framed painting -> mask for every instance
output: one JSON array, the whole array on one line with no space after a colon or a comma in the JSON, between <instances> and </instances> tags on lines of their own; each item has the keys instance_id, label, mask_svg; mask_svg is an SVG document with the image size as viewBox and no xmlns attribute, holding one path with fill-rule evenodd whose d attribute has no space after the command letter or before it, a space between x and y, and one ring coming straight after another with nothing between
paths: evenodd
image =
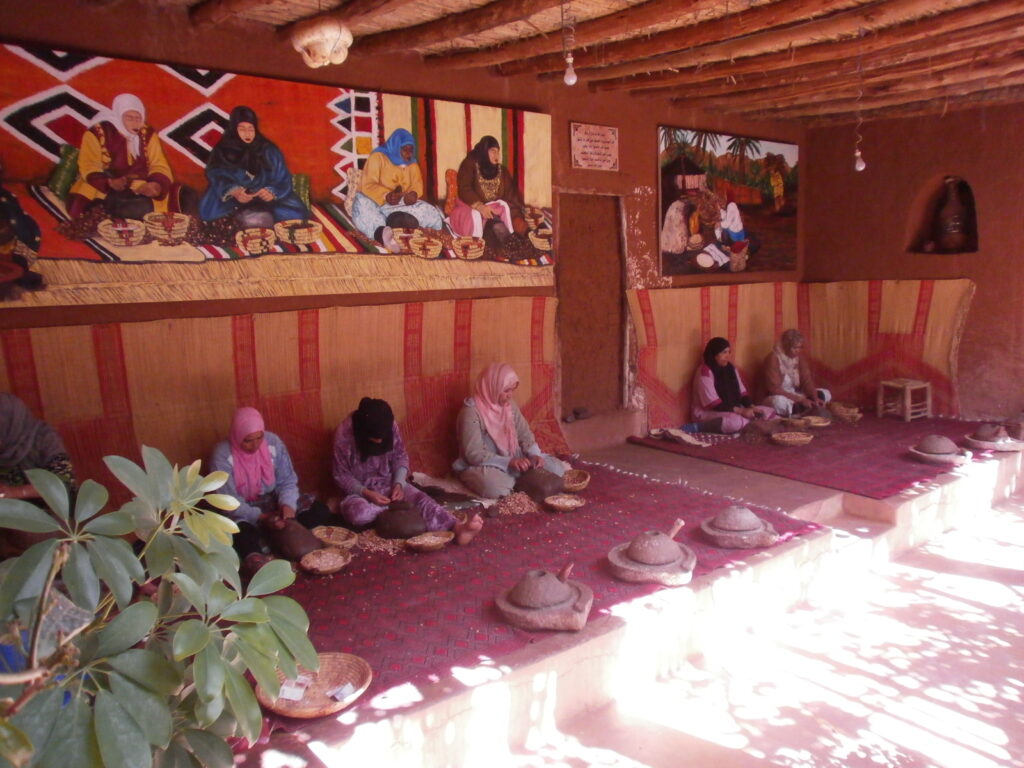
<instances>
[{"instance_id":1,"label":"framed painting","mask_svg":"<svg viewBox=\"0 0 1024 768\"><path fill-rule=\"evenodd\" d=\"M0 45L0 152L3 189L24 225L10 274L0 271L1 306L50 306L317 295L552 287L553 283L550 116L527 111L245 75L13 45ZM22 290L2 290L21 281Z\"/></svg>"},{"instance_id":2,"label":"framed painting","mask_svg":"<svg viewBox=\"0 0 1024 768\"><path fill-rule=\"evenodd\" d=\"M659 170L659 243L662 271L665 276L747 272L778 272L797 269L797 197L799 162L799 145L771 140L660 125L658 129Z\"/></svg>"}]
</instances>

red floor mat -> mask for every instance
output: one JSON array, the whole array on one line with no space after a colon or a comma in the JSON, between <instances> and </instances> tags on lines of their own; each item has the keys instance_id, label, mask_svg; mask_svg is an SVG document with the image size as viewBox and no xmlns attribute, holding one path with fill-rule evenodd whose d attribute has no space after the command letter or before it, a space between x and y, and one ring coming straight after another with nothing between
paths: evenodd
<instances>
[{"instance_id":1,"label":"red floor mat","mask_svg":"<svg viewBox=\"0 0 1024 768\"><path fill-rule=\"evenodd\" d=\"M973 432L978 423L944 419L920 419L908 423L891 418L883 419L866 415L858 424L851 424L835 421L829 427L812 430L815 438L810 444L798 447L783 447L770 443L751 445L739 438L719 437L717 442L705 448L658 439L630 437L629 442L649 447L800 481L875 499L884 499L948 471L951 467L921 463L906 453L924 435L941 434L962 445L964 436Z\"/></svg>"},{"instance_id":2,"label":"red floor mat","mask_svg":"<svg viewBox=\"0 0 1024 768\"><path fill-rule=\"evenodd\" d=\"M760 550L724 550L710 546L700 536L698 523L729 505L730 500L701 494L678 485L655 482L580 463L592 472L591 485L582 493L588 504L574 513L542 513L488 519L482 532L468 547L451 546L430 554L401 553L395 556L359 553L345 571L330 577L301 578L286 592L303 604L311 619L309 635L318 650L353 652L368 660L374 671L374 683L356 706L367 707L374 695L401 683L423 681L432 675L445 676L453 666L473 666L482 659L498 657L550 634L516 629L503 622L493 603L496 593L513 585L527 569L538 567L555 570L569 560L576 562L572 577L589 585L596 595L590 621L615 604L655 591L661 587L618 582L607 573L605 555L612 547L649 528L667 530L677 516L688 522L677 538L697 553L696 575L740 561ZM754 508L761 517L773 524L784 540L821 528L818 524L793 519L778 511Z\"/></svg>"}]
</instances>

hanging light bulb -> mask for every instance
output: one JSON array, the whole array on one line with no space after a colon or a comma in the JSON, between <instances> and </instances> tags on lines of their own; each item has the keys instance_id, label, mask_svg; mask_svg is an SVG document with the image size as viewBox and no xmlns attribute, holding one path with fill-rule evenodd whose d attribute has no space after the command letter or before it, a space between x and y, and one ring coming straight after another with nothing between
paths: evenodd
<instances>
[{"instance_id":1,"label":"hanging light bulb","mask_svg":"<svg viewBox=\"0 0 1024 768\"><path fill-rule=\"evenodd\" d=\"M854 156L855 160L854 165L855 171L862 172L866 169L867 165L863 158L860 149L855 149Z\"/></svg>"},{"instance_id":2,"label":"hanging light bulb","mask_svg":"<svg viewBox=\"0 0 1024 768\"><path fill-rule=\"evenodd\" d=\"M565 56L566 68L563 80L567 86L572 86L576 84L578 80L577 75L573 67L574 58L571 52Z\"/></svg>"}]
</instances>

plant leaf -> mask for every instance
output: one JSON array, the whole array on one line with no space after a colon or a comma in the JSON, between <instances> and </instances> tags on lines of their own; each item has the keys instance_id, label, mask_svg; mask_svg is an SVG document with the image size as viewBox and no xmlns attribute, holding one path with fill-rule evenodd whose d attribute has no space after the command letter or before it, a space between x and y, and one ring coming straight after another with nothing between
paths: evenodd
<instances>
[{"instance_id":1,"label":"plant leaf","mask_svg":"<svg viewBox=\"0 0 1024 768\"><path fill-rule=\"evenodd\" d=\"M277 699L280 688L280 683L276 673L274 660L262 654L241 635L237 635L235 639L236 645L242 660L257 682L271 698Z\"/></svg>"},{"instance_id":2,"label":"plant leaf","mask_svg":"<svg viewBox=\"0 0 1024 768\"><path fill-rule=\"evenodd\" d=\"M173 664L159 654L150 650L131 648L106 659L109 665L127 678L155 693L168 695L178 690L182 684L182 676Z\"/></svg>"},{"instance_id":3,"label":"plant leaf","mask_svg":"<svg viewBox=\"0 0 1024 768\"><path fill-rule=\"evenodd\" d=\"M237 721L242 735L253 744L262 732L262 715L258 702L252 689L241 673L229 664L225 664L225 691L229 705Z\"/></svg>"},{"instance_id":4,"label":"plant leaf","mask_svg":"<svg viewBox=\"0 0 1024 768\"><path fill-rule=\"evenodd\" d=\"M170 581L177 585L181 593L196 610L205 618L206 616L206 598L203 588L194 581L190 576L185 573L180 572L167 577Z\"/></svg>"},{"instance_id":5,"label":"plant leaf","mask_svg":"<svg viewBox=\"0 0 1024 768\"><path fill-rule=\"evenodd\" d=\"M62 521L68 521L70 508L68 489L62 480L50 471L41 469L27 469L25 474L31 484L35 487L43 501Z\"/></svg>"},{"instance_id":6,"label":"plant leaf","mask_svg":"<svg viewBox=\"0 0 1024 768\"><path fill-rule=\"evenodd\" d=\"M217 578L216 568L206 559L205 553L188 539L182 536L172 536L171 541L181 571L189 576L204 592Z\"/></svg>"},{"instance_id":7,"label":"plant leaf","mask_svg":"<svg viewBox=\"0 0 1024 768\"><path fill-rule=\"evenodd\" d=\"M8 721L22 731L36 750L33 760L44 750L61 714L61 709L64 693L63 689L56 687L42 690L32 698Z\"/></svg>"},{"instance_id":8,"label":"plant leaf","mask_svg":"<svg viewBox=\"0 0 1024 768\"><path fill-rule=\"evenodd\" d=\"M304 632L308 631L309 619L305 611L299 603L291 598L279 595L272 595L262 599L267 608L272 621L285 621L295 626Z\"/></svg>"},{"instance_id":9,"label":"plant leaf","mask_svg":"<svg viewBox=\"0 0 1024 768\"><path fill-rule=\"evenodd\" d=\"M119 614L102 629L99 638L99 643L96 653L96 657L112 656L134 646L151 631L158 615L157 607L150 601L141 601L131 605Z\"/></svg>"},{"instance_id":10,"label":"plant leaf","mask_svg":"<svg viewBox=\"0 0 1024 768\"><path fill-rule=\"evenodd\" d=\"M204 498L205 501L217 508L224 511L232 511L238 508L239 502L237 498L226 494L207 494Z\"/></svg>"},{"instance_id":11,"label":"plant leaf","mask_svg":"<svg viewBox=\"0 0 1024 768\"><path fill-rule=\"evenodd\" d=\"M83 526L83 530L94 535L115 536L122 536L133 532L135 528L135 520L130 512L123 509L109 512L94 518Z\"/></svg>"},{"instance_id":12,"label":"plant leaf","mask_svg":"<svg viewBox=\"0 0 1024 768\"><path fill-rule=\"evenodd\" d=\"M200 514L190 514L185 516L182 523L183 527L195 537L204 549L209 547L212 532L204 516Z\"/></svg>"},{"instance_id":13,"label":"plant leaf","mask_svg":"<svg viewBox=\"0 0 1024 768\"><path fill-rule=\"evenodd\" d=\"M94 729L105 768L149 768L152 764L152 752L145 735L134 720L118 702L114 695L102 689L97 692L95 700L95 716Z\"/></svg>"},{"instance_id":14,"label":"plant leaf","mask_svg":"<svg viewBox=\"0 0 1024 768\"><path fill-rule=\"evenodd\" d=\"M226 700L222 692L221 692L208 701L197 699L194 705L193 712L197 723L206 728L211 727L220 717L224 711Z\"/></svg>"},{"instance_id":15,"label":"plant leaf","mask_svg":"<svg viewBox=\"0 0 1024 768\"><path fill-rule=\"evenodd\" d=\"M228 606L221 614L222 619L238 622L253 623L261 623L269 621L269 618L266 607L259 598L245 598Z\"/></svg>"},{"instance_id":16,"label":"plant leaf","mask_svg":"<svg viewBox=\"0 0 1024 768\"><path fill-rule=\"evenodd\" d=\"M154 533L144 556L148 580L163 577L172 569L174 562L174 551L171 536L162 530Z\"/></svg>"},{"instance_id":17,"label":"plant leaf","mask_svg":"<svg viewBox=\"0 0 1024 768\"><path fill-rule=\"evenodd\" d=\"M201 764L207 768L231 768L234 764L232 752L224 740L205 731L194 729L188 729L184 731L184 735L189 745Z\"/></svg>"},{"instance_id":18,"label":"plant leaf","mask_svg":"<svg viewBox=\"0 0 1024 768\"><path fill-rule=\"evenodd\" d=\"M104 537L98 537L85 544L96 573L112 592L120 609L125 608L131 601L133 594L133 582L141 583L145 576L144 570L129 545L124 540Z\"/></svg>"},{"instance_id":19,"label":"plant leaf","mask_svg":"<svg viewBox=\"0 0 1024 768\"><path fill-rule=\"evenodd\" d=\"M41 592L51 565L54 551L58 544L56 538L36 543L19 556L7 572L2 584L0 584L0 622L10 615L13 604L17 599L36 598Z\"/></svg>"},{"instance_id":20,"label":"plant leaf","mask_svg":"<svg viewBox=\"0 0 1024 768\"><path fill-rule=\"evenodd\" d=\"M193 483L199 478L201 466L201 460L197 459L191 463L187 469L186 476L186 480L189 484Z\"/></svg>"},{"instance_id":21,"label":"plant leaf","mask_svg":"<svg viewBox=\"0 0 1024 768\"><path fill-rule=\"evenodd\" d=\"M68 559L61 570L61 577L68 592L75 604L89 611L94 611L99 600L100 590L100 583L87 552L83 545L73 541L69 546L69 554Z\"/></svg>"},{"instance_id":22,"label":"plant leaf","mask_svg":"<svg viewBox=\"0 0 1024 768\"><path fill-rule=\"evenodd\" d=\"M117 698L119 702L134 720L145 735L150 744L165 749L169 744L172 733L172 720L171 713L164 698L159 697L152 692L144 689L115 672L110 672L108 677L112 692Z\"/></svg>"},{"instance_id":23,"label":"plant leaf","mask_svg":"<svg viewBox=\"0 0 1024 768\"><path fill-rule=\"evenodd\" d=\"M222 582L215 582L209 590L207 597L207 608L209 616L216 616L227 606L237 601L239 597L237 593Z\"/></svg>"},{"instance_id":24,"label":"plant leaf","mask_svg":"<svg viewBox=\"0 0 1024 768\"><path fill-rule=\"evenodd\" d=\"M64 705L62 716L56 725L36 765L40 768L69 768L69 756L73 756L74 768L104 768L94 730L93 710L84 696L76 695Z\"/></svg>"},{"instance_id":25,"label":"plant leaf","mask_svg":"<svg viewBox=\"0 0 1024 768\"><path fill-rule=\"evenodd\" d=\"M202 701L207 702L211 701L223 692L225 677L225 664L215 643L210 643L196 655L193 666L193 674L197 693Z\"/></svg>"},{"instance_id":26,"label":"plant leaf","mask_svg":"<svg viewBox=\"0 0 1024 768\"><path fill-rule=\"evenodd\" d=\"M276 592L292 584L296 578L289 563L281 559L275 559L263 566L252 578L246 592L247 596L258 596Z\"/></svg>"},{"instance_id":27,"label":"plant leaf","mask_svg":"<svg viewBox=\"0 0 1024 768\"><path fill-rule=\"evenodd\" d=\"M228 517L212 512L201 513L213 538L225 546L231 546L232 540L232 536L237 533L239 529L237 524Z\"/></svg>"},{"instance_id":28,"label":"plant leaf","mask_svg":"<svg viewBox=\"0 0 1024 768\"><path fill-rule=\"evenodd\" d=\"M0 527L29 532L52 532L61 530L61 526L49 512L25 501L17 499L0 499Z\"/></svg>"},{"instance_id":29,"label":"plant leaf","mask_svg":"<svg viewBox=\"0 0 1024 768\"><path fill-rule=\"evenodd\" d=\"M75 502L75 513L74 518L77 524L81 524L86 522L105 507L109 499L109 494L104 486L88 478L80 485Z\"/></svg>"},{"instance_id":30,"label":"plant leaf","mask_svg":"<svg viewBox=\"0 0 1024 768\"><path fill-rule=\"evenodd\" d=\"M154 768L202 768L193 755L188 751L183 738L177 737L169 746L167 750L156 752Z\"/></svg>"},{"instance_id":31,"label":"plant leaf","mask_svg":"<svg viewBox=\"0 0 1024 768\"><path fill-rule=\"evenodd\" d=\"M146 473L158 495L158 507L165 508L170 504L173 483L176 473L175 469L162 452L155 448L148 446L142 446L141 452Z\"/></svg>"},{"instance_id":32,"label":"plant leaf","mask_svg":"<svg viewBox=\"0 0 1024 768\"><path fill-rule=\"evenodd\" d=\"M154 508L162 508L159 499L152 482L143 469L133 462L126 458L118 456L104 456L104 462L117 479L138 497Z\"/></svg>"},{"instance_id":33,"label":"plant leaf","mask_svg":"<svg viewBox=\"0 0 1024 768\"><path fill-rule=\"evenodd\" d=\"M0 719L0 758L6 759L13 768L22 768L27 765L34 752L32 743L27 735L19 728L5 719Z\"/></svg>"},{"instance_id":34,"label":"plant leaf","mask_svg":"<svg viewBox=\"0 0 1024 768\"><path fill-rule=\"evenodd\" d=\"M211 641L211 634L209 629L203 622L196 619L190 619L178 625L174 635L172 648L174 659L179 661L200 651Z\"/></svg>"},{"instance_id":35,"label":"plant leaf","mask_svg":"<svg viewBox=\"0 0 1024 768\"><path fill-rule=\"evenodd\" d=\"M270 625L273 631L283 643L289 653L301 664L310 671L315 671L319 665L319 658L315 648L309 639L305 631L288 622L277 622L272 620Z\"/></svg>"},{"instance_id":36,"label":"plant leaf","mask_svg":"<svg viewBox=\"0 0 1024 768\"><path fill-rule=\"evenodd\" d=\"M214 550L203 555L203 559L213 567L219 577L228 583L238 593L243 592L239 572L240 561L237 554L230 546L218 550Z\"/></svg>"}]
</instances>

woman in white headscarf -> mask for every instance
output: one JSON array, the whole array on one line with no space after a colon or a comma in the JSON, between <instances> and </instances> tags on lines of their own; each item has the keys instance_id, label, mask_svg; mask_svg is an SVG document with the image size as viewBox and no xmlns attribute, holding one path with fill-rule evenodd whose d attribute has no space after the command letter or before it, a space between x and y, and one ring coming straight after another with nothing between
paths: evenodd
<instances>
[{"instance_id":1,"label":"woman in white headscarf","mask_svg":"<svg viewBox=\"0 0 1024 768\"><path fill-rule=\"evenodd\" d=\"M76 219L95 205L102 205L111 216L139 219L147 212L179 211L179 187L175 182L157 133L146 121L145 107L137 96L125 93L115 97L110 110L101 112L83 137L78 158L78 176L69 193L66 203L70 218Z\"/></svg>"}]
</instances>

